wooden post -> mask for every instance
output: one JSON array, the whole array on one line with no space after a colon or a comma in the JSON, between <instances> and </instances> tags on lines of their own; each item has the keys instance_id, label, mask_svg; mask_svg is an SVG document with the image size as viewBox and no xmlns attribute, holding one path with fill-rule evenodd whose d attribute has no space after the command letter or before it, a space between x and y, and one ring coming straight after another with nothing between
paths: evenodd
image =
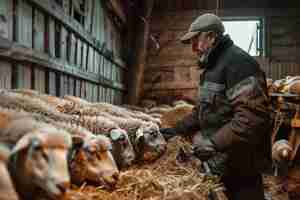
<instances>
[{"instance_id":1,"label":"wooden post","mask_svg":"<svg viewBox=\"0 0 300 200\"><path fill-rule=\"evenodd\" d=\"M150 0L144 1L144 5L142 5L143 9L144 16L135 16L139 24L137 30L137 35L132 35L132 37L136 38L134 42L134 53L131 58L130 65L129 76L128 80L129 88L128 95L127 99L128 103L134 105L138 104L140 99L142 95L143 87L144 71L146 62L147 48L148 36L149 38L150 25L149 21L152 11L154 3L154 0Z\"/></svg>"}]
</instances>

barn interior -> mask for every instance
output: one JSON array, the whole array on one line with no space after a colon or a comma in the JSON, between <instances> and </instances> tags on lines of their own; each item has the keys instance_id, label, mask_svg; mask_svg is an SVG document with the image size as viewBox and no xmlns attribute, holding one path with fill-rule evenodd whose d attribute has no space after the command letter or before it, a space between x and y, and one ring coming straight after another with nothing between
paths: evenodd
<instances>
[{"instance_id":1,"label":"barn interior","mask_svg":"<svg viewBox=\"0 0 300 200\"><path fill-rule=\"evenodd\" d=\"M34 124L39 121L70 133L73 145L78 144L78 140L74 135L80 135L81 139L80 145L87 143L83 138L101 134L119 138L121 133L113 134L110 130L120 128L129 132L133 129L140 130L148 125L157 129L170 127L187 115L191 113L201 93L198 88L202 71L197 64L197 57L192 51L190 45L181 44L180 39L187 31L191 23L201 14L212 13L220 17L225 26L226 34L230 35L234 42L255 59L265 73L267 79L273 127L269 137L273 145L278 134L283 134L288 143L286 154L291 153L293 162L300 158L297 153L300 142L300 116L298 112L300 107L300 55L300 2L295 0L280 1L276 0L148 0L144 1L136 0L0 0L0 170L2 166L2 157L10 171L12 152L8 156L1 156L1 143L16 143L21 137L12 142L7 130L16 119L29 117L34 127L41 127ZM63 197L51 196L51 199L78 200L149 199L147 200L207 199L208 194L214 192L212 200L226 200L218 177L208 175L199 169L201 164L199 160L186 156L191 149L190 138L176 138L160 143L158 154L149 158L138 151L137 159L129 166L118 170L118 177L113 187L107 187L107 181L101 178L93 183L83 180L73 182L72 177L80 174L80 164L74 168L76 175L70 173L71 179ZM289 199L288 193L284 188L285 183L277 173L274 163L270 162L264 178L265 199ZM16 188L18 195L10 194L2 199L42 199L44 190L40 188L42 192L27 191L33 196L24 198ZM300 199L300 171L293 170L289 175L296 181L291 184L299 193ZM13 179L11 188L19 187ZM81 156L77 163L86 162ZM136 152L139 145L133 144L133 148ZM23 130L22 124L16 128ZM81 131L81 126L87 132ZM75 154L81 154L79 149ZM8 191L3 187L4 192Z\"/></svg>"}]
</instances>

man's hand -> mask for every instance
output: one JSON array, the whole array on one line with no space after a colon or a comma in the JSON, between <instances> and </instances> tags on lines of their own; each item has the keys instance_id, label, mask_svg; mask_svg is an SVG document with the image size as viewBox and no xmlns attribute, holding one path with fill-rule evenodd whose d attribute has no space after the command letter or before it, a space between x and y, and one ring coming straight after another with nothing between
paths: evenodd
<instances>
[{"instance_id":1,"label":"man's hand","mask_svg":"<svg viewBox=\"0 0 300 200\"><path fill-rule=\"evenodd\" d=\"M176 129L172 128L162 128L158 131L160 131L165 139L168 140L173 137L176 136L177 132L176 134Z\"/></svg>"},{"instance_id":2,"label":"man's hand","mask_svg":"<svg viewBox=\"0 0 300 200\"><path fill-rule=\"evenodd\" d=\"M210 139L204 138L198 142L198 143L193 146L194 155L200 159L200 160L204 162L208 160L212 157L217 153L215 146Z\"/></svg>"}]
</instances>

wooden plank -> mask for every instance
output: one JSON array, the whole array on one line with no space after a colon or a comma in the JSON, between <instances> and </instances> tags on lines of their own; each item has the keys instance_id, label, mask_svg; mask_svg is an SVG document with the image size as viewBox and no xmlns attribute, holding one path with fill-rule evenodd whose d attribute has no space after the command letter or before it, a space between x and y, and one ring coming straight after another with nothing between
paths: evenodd
<instances>
[{"instance_id":1,"label":"wooden plank","mask_svg":"<svg viewBox=\"0 0 300 200\"><path fill-rule=\"evenodd\" d=\"M74 87L76 87L75 92L75 96L76 96L80 97L81 95L81 80L77 79L75 81L76 86Z\"/></svg>"},{"instance_id":2,"label":"wooden plank","mask_svg":"<svg viewBox=\"0 0 300 200\"><path fill-rule=\"evenodd\" d=\"M93 1L91 0L87 1L85 1L85 12L86 10L85 14L86 14L84 26L85 30L89 33L91 33L91 29L92 17Z\"/></svg>"},{"instance_id":3,"label":"wooden plank","mask_svg":"<svg viewBox=\"0 0 300 200\"><path fill-rule=\"evenodd\" d=\"M51 72L50 70L49 75L49 87L48 85L49 90L49 94L55 96L56 94L56 76L55 72Z\"/></svg>"},{"instance_id":4,"label":"wooden plank","mask_svg":"<svg viewBox=\"0 0 300 200\"><path fill-rule=\"evenodd\" d=\"M53 19L49 17L49 53L50 57L53 57L54 59L55 55L55 24Z\"/></svg>"},{"instance_id":5,"label":"wooden plank","mask_svg":"<svg viewBox=\"0 0 300 200\"><path fill-rule=\"evenodd\" d=\"M77 41L75 36L72 32L71 36L71 40L70 55L70 64L71 64L75 65L76 61L75 60L76 47L77 43L76 43Z\"/></svg>"},{"instance_id":6,"label":"wooden plank","mask_svg":"<svg viewBox=\"0 0 300 200\"><path fill-rule=\"evenodd\" d=\"M81 93L80 97L85 99L86 97L86 81L83 81L82 79L81 84Z\"/></svg>"},{"instance_id":7,"label":"wooden plank","mask_svg":"<svg viewBox=\"0 0 300 200\"><path fill-rule=\"evenodd\" d=\"M122 23L126 24L127 19L123 9L122 10L122 5L120 5L121 1L117 0L110 0L106 2L110 3L109 8L110 9L114 12L114 13L122 22Z\"/></svg>"},{"instance_id":8,"label":"wooden plank","mask_svg":"<svg viewBox=\"0 0 300 200\"><path fill-rule=\"evenodd\" d=\"M12 64L8 62L4 61L0 61L0 88L9 89L13 88L12 87L11 82L12 84Z\"/></svg>"},{"instance_id":9,"label":"wooden plank","mask_svg":"<svg viewBox=\"0 0 300 200\"><path fill-rule=\"evenodd\" d=\"M98 86L99 90L99 102L102 102L103 100L103 87L100 85Z\"/></svg>"},{"instance_id":10,"label":"wooden plank","mask_svg":"<svg viewBox=\"0 0 300 200\"><path fill-rule=\"evenodd\" d=\"M27 2L23 0L19 0L17 6L17 19L16 36L17 36L16 40L21 44L27 47L32 47L32 6L27 3Z\"/></svg>"},{"instance_id":11,"label":"wooden plank","mask_svg":"<svg viewBox=\"0 0 300 200\"><path fill-rule=\"evenodd\" d=\"M67 60L67 42L68 32L65 27L62 27L61 36L61 59L65 61Z\"/></svg>"},{"instance_id":12,"label":"wooden plank","mask_svg":"<svg viewBox=\"0 0 300 200\"><path fill-rule=\"evenodd\" d=\"M101 76L104 76L104 68L105 56L104 58L101 54L99 59L100 61L99 60L100 64L99 73Z\"/></svg>"},{"instance_id":13,"label":"wooden plank","mask_svg":"<svg viewBox=\"0 0 300 200\"><path fill-rule=\"evenodd\" d=\"M0 36L6 38L10 40L12 40L13 33L12 30L13 25L12 20L13 19L12 14L12 1L10 0L1 0L0 3Z\"/></svg>"},{"instance_id":14,"label":"wooden plank","mask_svg":"<svg viewBox=\"0 0 300 200\"><path fill-rule=\"evenodd\" d=\"M88 55L87 70L89 72L94 72L94 64L93 60L94 56L94 51L93 47L90 46L88 51Z\"/></svg>"},{"instance_id":15,"label":"wooden plank","mask_svg":"<svg viewBox=\"0 0 300 200\"><path fill-rule=\"evenodd\" d=\"M82 47L82 42L79 38L77 41L77 66L81 68L82 64L82 51L83 45Z\"/></svg>"},{"instance_id":16,"label":"wooden plank","mask_svg":"<svg viewBox=\"0 0 300 200\"><path fill-rule=\"evenodd\" d=\"M34 89L43 93L45 93L46 85L45 81L46 79L46 74L44 70L37 67L35 67L34 70Z\"/></svg>"},{"instance_id":17,"label":"wooden plank","mask_svg":"<svg viewBox=\"0 0 300 200\"><path fill-rule=\"evenodd\" d=\"M93 84L93 102L98 102L99 95L98 90L98 86L99 85Z\"/></svg>"},{"instance_id":18,"label":"wooden plank","mask_svg":"<svg viewBox=\"0 0 300 200\"><path fill-rule=\"evenodd\" d=\"M57 58L61 58L62 54L62 44L61 46L62 38L62 27L60 23L56 20L55 23L55 28L54 43L55 57Z\"/></svg>"},{"instance_id":19,"label":"wooden plank","mask_svg":"<svg viewBox=\"0 0 300 200\"><path fill-rule=\"evenodd\" d=\"M99 63L100 59L99 61L100 57L100 56L98 52L96 51L95 50L94 61L94 73L97 74L99 73L100 65L100 61Z\"/></svg>"},{"instance_id":20,"label":"wooden plank","mask_svg":"<svg viewBox=\"0 0 300 200\"><path fill-rule=\"evenodd\" d=\"M34 23L33 30L33 45L34 49L44 52L45 50L44 44L45 44L44 38L45 28L45 16L41 12L36 9L34 9L34 18L33 25Z\"/></svg>"},{"instance_id":21,"label":"wooden plank","mask_svg":"<svg viewBox=\"0 0 300 200\"><path fill-rule=\"evenodd\" d=\"M82 64L81 68L85 71L87 71L87 52L88 54L87 49L87 44L85 43L81 44L83 45L82 52Z\"/></svg>"},{"instance_id":22,"label":"wooden plank","mask_svg":"<svg viewBox=\"0 0 300 200\"><path fill-rule=\"evenodd\" d=\"M70 0L63 0L63 8L64 12L66 15L70 15L70 6L71 8Z\"/></svg>"},{"instance_id":23,"label":"wooden plank","mask_svg":"<svg viewBox=\"0 0 300 200\"><path fill-rule=\"evenodd\" d=\"M69 95L70 93L69 77L68 75L64 75L64 90L66 95Z\"/></svg>"},{"instance_id":24,"label":"wooden plank","mask_svg":"<svg viewBox=\"0 0 300 200\"><path fill-rule=\"evenodd\" d=\"M91 103L93 100L93 87L92 83L89 82L88 85L88 99Z\"/></svg>"},{"instance_id":25,"label":"wooden plank","mask_svg":"<svg viewBox=\"0 0 300 200\"><path fill-rule=\"evenodd\" d=\"M65 95L64 84L64 75L61 73L60 72L59 78L60 84L58 85L60 85L59 90L60 92L59 91L60 97L63 97Z\"/></svg>"},{"instance_id":26,"label":"wooden plank","mask_svg":"<svg viewBox=\"0 0 300 200\"><path fill-rule=\"evenodd\" d=\"M103 29L103 27L101 25L101 20L102 20L101 18L103 14L103 10L101 6L101 1L95 1L95 8L96 12L94 12L93 20L93 24L92 35L97 40L101 41L101 33Z\"/></svg>"},{"instance_id":27,"label":"wooden plank","mask_svg":"<svg viewBox=\"0 0 300 200\"><path fill-rule=\"evenodd\" d=\"M75 82L74 78L70 76L69 79L69 94L73 96L75 95Z\"/></svg>"},{"instance_id":28,"label":"wooden plank","mask_svg":"<svg viewBox=\"0 0 300 200\"><path fill-rule=\"evenodd\" d=\"M15 76L14 80L15 82L14 84L16 88L22 88L31 89L32 87L32 70L31 65L20 64L16 64L15 68L16 68L15 72Z\"/></svg>"}]
</instances>

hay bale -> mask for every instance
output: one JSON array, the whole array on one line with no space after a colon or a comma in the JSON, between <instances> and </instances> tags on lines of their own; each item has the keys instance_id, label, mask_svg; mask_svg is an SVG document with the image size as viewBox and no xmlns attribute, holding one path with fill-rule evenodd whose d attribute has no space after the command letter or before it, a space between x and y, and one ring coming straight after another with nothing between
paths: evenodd
<instances>
[{"instance_id":1,"label":"hay bale","mask_svg":"<svg viewBox=\"0 0 300 200\"><path fill-rule=\"evenodd\" d=\"M191 113L194 107L194 106L187 104L185 105L181 104L177 106L162 114L161 120L162 122L162 127L175 127L176 123Z\"/></svg>"}]
</instances>

